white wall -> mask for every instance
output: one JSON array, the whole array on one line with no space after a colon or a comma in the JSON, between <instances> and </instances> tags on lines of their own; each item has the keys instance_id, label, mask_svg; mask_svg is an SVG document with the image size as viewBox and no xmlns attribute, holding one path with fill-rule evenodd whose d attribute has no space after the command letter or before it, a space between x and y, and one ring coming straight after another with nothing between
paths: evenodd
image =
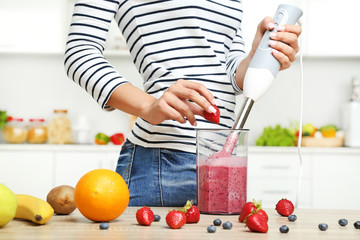
<instances>
[{"instance_id":1,"label":"white wall","mask_svg":"<svg viewBox=\"0 0 360 240\"><path fill-rule=\"evenodd\" d=\"M119 111L107 112L103 111L91 97L83 90L66 77L63 66L63 57L59 54L0 54L0 109L7 110L9 114L23 118L40 117L50 118L54 108L67 108L72 119L76 122L77 117L81 115L87 116L92 126L92 134L101 131L110 134L119 131L126 133L129 131L129 120L127 115ZM356 75L360 76L360 58L304 58L304 123L310 122L318 126L330 123L341 125L341 105L349 99L351 90L351 78ZM279 124L287 126L293 121L298 121L300 112L300 74L299 61L296 61L290 69L280 72L274 83L264 97L255 103L245 127L250 129L250 144L254 145L257 137L261 134L264 127ZM120 57L112 56L107 59L126 77L134 80L134 85L141 87L141 80L129 57ZM238 96L238 102L242 102L242 96Z\"/></svg>"}]
</instances>

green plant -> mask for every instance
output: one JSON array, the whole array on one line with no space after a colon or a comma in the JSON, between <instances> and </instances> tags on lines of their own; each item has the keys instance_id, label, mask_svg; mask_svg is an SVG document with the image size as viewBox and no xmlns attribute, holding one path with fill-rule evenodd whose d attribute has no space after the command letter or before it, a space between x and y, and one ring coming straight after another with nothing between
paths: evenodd
<instances>
[{"instance_id":1,"label":"green plant","mask_svg":"<svg viewBox=\"0 0 360 240\"><path fill-rule=\"evenodd\" d=\"M286 128L282 128L280 125L276 125L273 129L273 127L267 127L263 130L263 134L257 139L256 144L258 146L294 146L295 144L296 138L294 134L291 130Z\"/></svg>"}]
</instances>

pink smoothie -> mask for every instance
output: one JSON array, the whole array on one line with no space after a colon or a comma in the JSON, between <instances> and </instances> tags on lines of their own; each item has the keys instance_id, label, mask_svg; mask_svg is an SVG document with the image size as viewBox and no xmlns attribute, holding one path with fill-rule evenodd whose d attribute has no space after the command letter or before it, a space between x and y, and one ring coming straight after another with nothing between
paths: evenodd
<instances>
[{"instance_id":1,"label":"pink smoothie","mask_svg":"<svg viewBox=\"0 0 360 240\"><path fill-rule=\"evenodd\" d=\"M220 157L207 159L200 164L197 169L197 174L198 188L197 193L198 197L198 208L202 213L223 214L239 214L246 201L247 171L247 157L242 158L231 156L229 157Z\"/></svg>"}]
</instances>

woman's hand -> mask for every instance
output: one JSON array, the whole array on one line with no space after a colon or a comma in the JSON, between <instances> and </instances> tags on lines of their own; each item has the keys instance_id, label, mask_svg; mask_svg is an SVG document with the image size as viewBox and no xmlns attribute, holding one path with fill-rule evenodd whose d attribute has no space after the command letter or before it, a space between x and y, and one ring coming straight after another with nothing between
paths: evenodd
<instances>
[{"instance_id":1,"label":"woman's hand","mask_svg":"<svg viewBox=\"0 0 360 240\"><path fill-rule=\"evenodd\" d=\"M203 116L204 110L208 111L210 113L216 111L212 104L215 104L215 100L213 96L207 88L203 84L180 79L176 83L169 87L159 99L155 99L148 107L146 113L141 117L153 124L158 124L167 119L172 119L184 124L187 120L194 126L196 126L196 122L195 115Z\"/></svg>"},{"instance_id":2,"label":"woman's hand","mask_svg":"<svg viewBox=\"0 0 360 240\"><path fill-rule=\"evenodd\" d=\"M302 30L301 26L297 25L293 25L285 24L287 25L282 25L277 28L277 32L270 33L270 39L269 44L273 49L273 54L275 58L279 61L281 65L280 70L286 69L290 67L292 62L296 60L296 53L299 51L298 38L300 35ZM266 17L259 23L255 37L252 46L252 55L254 54L256 49L260 42L266 30L272 30L275 26L273 21L271 17Z\"/></svg>"}]
</instances>

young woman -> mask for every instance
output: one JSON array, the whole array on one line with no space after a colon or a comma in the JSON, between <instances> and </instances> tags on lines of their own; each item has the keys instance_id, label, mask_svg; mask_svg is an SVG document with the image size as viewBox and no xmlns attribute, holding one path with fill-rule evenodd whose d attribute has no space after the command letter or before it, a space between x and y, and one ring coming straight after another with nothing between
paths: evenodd
<instances>
[{"instance_id":1,"label":"young woman","mask_svg":"<svg viewBox=\"0 0 360 240\"><path fill-rule=\"evenodd\" d=\"M88 92L105 111L117 109L139 117L121 151L116 171L123 176L128 185L130 193L130 205L165 206L174 206L183 205L189 199L196 199L195 128L232 128L235 117L235 96L241 93L244 76L249 63L265 31L275 28L272 19L267 17L259 23L251 52L245 54L241 28L243 11L241 0L81 0L77 0L75 6L65 54L65 68L68 76ZM112 67L103 55L106 38L112 19L115 20L127 42L133 61L144 81L144 91L132 85L130 79L126 79ZM273 55L281 64L281 70L288 68L294 60L298 49L298 37L301 32L301 27L296 25L286 25L278 27L278 32L272 34L269 44L273 49ZM203 115L205 111L210 113L215 111L213 104L219 108L221 114L220 123L216 125L204 119Z\"/></svg>"}]
</instances>

